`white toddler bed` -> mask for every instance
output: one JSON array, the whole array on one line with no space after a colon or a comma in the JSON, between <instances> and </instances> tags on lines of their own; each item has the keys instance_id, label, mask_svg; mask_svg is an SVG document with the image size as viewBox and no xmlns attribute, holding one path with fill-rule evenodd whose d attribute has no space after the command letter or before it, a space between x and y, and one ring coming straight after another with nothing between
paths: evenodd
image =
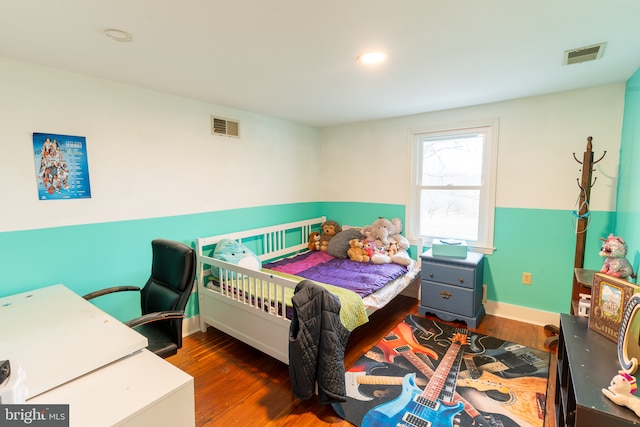
<instances>
[{"instance_id":1,"label":"white toddler bed","mask_svg":"<svg viewBox=\"0 0 640 427\"><path fill-rule=\"evenodd\" d=\"M215 245L223 239L232 239L249 247L263 263L307 250L309 234L313 231L318 231L326 217L312 219L196 239L197 265L197 278L200 328L204 333L210 325L287 364L290 321L287 317L286 308L300 279L264 269L257 271L211 257ZM353 294L363 306L364 317L383 307L410 284L419 272L420 262L414 261L407 267L407 273L393 280L369 296L361 298L353 292L337 289L343 307ZM218 271L216 281L212 280L212 271Z\"/></svg>"}]
</instances>

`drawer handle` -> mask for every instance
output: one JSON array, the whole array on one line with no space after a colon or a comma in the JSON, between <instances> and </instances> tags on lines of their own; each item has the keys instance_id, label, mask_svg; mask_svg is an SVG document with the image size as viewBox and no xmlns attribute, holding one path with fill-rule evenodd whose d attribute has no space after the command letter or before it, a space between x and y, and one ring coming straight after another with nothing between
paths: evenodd
<instances>
[{"instance_id":1,"label":"drawer handle","mask_svg":"<svg viewBox=\"0 0 640 427\"><path fill-rule=\"evenodd\" d=\"M460 277L459 280L460 283L464 283L464 278L462 277Z\"/></svg>"},{"instance_id":2,"label":"drawer handle","mask_svg":"<svg viewBox=\"0 0 640 427\"><path fill-rule=\"evenodd\" d=\"M434 274L433 273L429 273L429 277L433 278L434 276Z\"/></svg>"},{"instance_id":3,"label":"drawer handle","mask_svg":"<svg viewBox=\"0 0 640 427\"><path fill-rule=\"evenodd\" d=\"M445 299L449 299L452 295L452 293L444 291L441 291L440 293L441 297Z\"/></svg>"}]
</instances>

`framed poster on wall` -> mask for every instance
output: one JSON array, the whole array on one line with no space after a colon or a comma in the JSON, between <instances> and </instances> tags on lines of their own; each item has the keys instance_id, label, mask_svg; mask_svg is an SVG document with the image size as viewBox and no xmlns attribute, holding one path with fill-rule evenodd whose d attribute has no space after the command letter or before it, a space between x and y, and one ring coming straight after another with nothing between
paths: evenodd
<instances>
[{"instance_id":1,"label":"framed poster on wall","mask_svg":"<svg viewBox=\"0 0 640 427\"><path fill-rule=\"evenodd\" d=\"M87 155L86 138L82 136L75 136L41 133L33 133L33 143L38 193L39 200L53 200L68 199L91 198L91 194Z\"/></svg>"}]
</instances>

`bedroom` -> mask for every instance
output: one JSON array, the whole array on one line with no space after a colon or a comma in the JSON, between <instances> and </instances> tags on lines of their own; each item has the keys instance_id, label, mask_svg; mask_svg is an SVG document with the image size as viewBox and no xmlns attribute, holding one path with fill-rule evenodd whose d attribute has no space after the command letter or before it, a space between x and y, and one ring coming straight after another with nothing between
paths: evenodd
<instances>
[{"instance_id":1,"label":"bedroom","mask_svg":"<svg viewBox=\"0 0 640 427\"><path fill-rule=\"evenodd\" d=\"M5 111L23 110L3 130L2 146L7 160L1 176L6 181L1 250L3 296L61 281L81 293L116 283L135 283L145 278L149 241L162 233L165 237L193 244L195 237L324 215L348 223L371 221L378 216L405 218L405 195L393 180L383 185L347 187L336 176L321 180L293 180L289 177L321 175L320 166L300 159L324 159L338 170L348 170L375 133L380 136L377 145L393 144L397 133L424 121L457 121L490 115L501 115L502 144L499 153L499 163L495 242L498 249L489 261L488 301L533 309L533 318L541 312L558 313L567 309L575 241L572 230L571 212L576 209L578 168L571 154L583 152L587 135L595 135L594 151L608 151L592 195L592 219L585 265L599 267L599 239L615 229L634 247L639 238L631 217L637 212L637 202L631 196L631 180L621 182L616 215L616 181L621 134L625 134L621 149L633 156L633 124L628 119L622 128L623 114L633 114L635 93L622 83L568 92L433 113L319 130L314 128L216 106L216 113L239 118L247 129L259 129L259 138L250 131L238 144L193 130L194 114L206 122L213 107L203 103L30 65L4 58L0 62L3 76L16 76L2 101ZM31 155L31 131L39 130L64 132L88 135L89 161L94 194L92 200L60 202L38 201ZM56 252L65 256L39 255L45 242L55 242ZM220 183L231 175L237 184L230 188L210 187L210 181ZM521 285L522 271L533 272L533 286ZM288 165L288 171L270 169L265 159ZM540 161L540 167L521 169L531 157ZM222 157L232 160L212 168L210 160ZM108 115L112 110L129 112L128 117ZM239 158L255 165L243 171ZM162 167L141 172L145 164L155 164ZM563 105L551 118L547 112L559 104ZM182 171L165 179L166 169ZM55 102L64 107L53 110L45 106ZM197 314L196 307L190 306L189 316ZM179 149L173 138L179 133ZM116 313L126 319L130 312ZM623 165L621 172L634 173ZM624 157L630 165L635 159Z\"/></svg>"},{"instance_id":2,"label":"bedroom","mask_svg":"<svg viewBox=\"0 0 640 427\"><path fill-rule=\"evenodd\" d=\"M160 235L190 244L199 236L323 215L345 223L368 222L379 216L406 218L407 196L402 188L409 159L401 158L389 165L386 154L406 145L406 129L431 124L449 124L490 117L500 117L500 141L496 209L495 252L487 264L488 301L497 308L517 313L523 320L540 321L541 314L553 317L568 309L574 247L571 213L576 207L578 168L571 154L583 152L587 135L593 135L595 153L608 152L596 174L599 180L592 194L592 222L589 232L586 265L596 269L600 264L598 239L613 231L625 237L631 249L640 247L639 208L632 182L639 182L632 166L640 157L637 151L640 74L636 72L630 80L582 89L407 116L319 128L251 112L58 70L3 57L0 61L1 108L6 118L1 129L3 200L0 227L0 292L2 296L63 282L80 294L116 283L138 283L146 278L150 240ZM32 157L31 132L49 132L87 136L93 199L62 202L37 201ZM238 141L209 135L210 114L237 119L242 123L243 137ZM369 185L345 186L354 168L366 169L381 163L388 165L391 176ZM109 306L117 317L130 318L131 305ZM533 286L521 285L522 271L533 273ZM194 300L187 311L191 318L198 314ZM637 270L637 249L629 257Z\"/></svg>"}]
</instances>

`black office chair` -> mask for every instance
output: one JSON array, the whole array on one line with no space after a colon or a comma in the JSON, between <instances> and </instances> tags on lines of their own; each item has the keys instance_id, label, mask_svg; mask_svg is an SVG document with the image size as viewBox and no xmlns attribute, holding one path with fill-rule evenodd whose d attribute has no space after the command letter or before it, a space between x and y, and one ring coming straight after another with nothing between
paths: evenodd
<instances>
[{"instance_id":1,"label":"black office chair","mask_svg":"<svg viewBox=\"0 0 640 427\"><path fill-rule=\"evenodd\" d=\"M142 316L124 323L147 337L149 344L147 348L154 353L163 358L176 354L178 349L182 347L182 325L185 308L193 287L196 267L196 257L193 249L179 242L155 238L152 242L153 259L150 277L142 289L135 286L120 286L103 289L88 294L82 297L88 300L104 295L116 292L129 291L139 291Z\"/></svg>"}]
</instances>

